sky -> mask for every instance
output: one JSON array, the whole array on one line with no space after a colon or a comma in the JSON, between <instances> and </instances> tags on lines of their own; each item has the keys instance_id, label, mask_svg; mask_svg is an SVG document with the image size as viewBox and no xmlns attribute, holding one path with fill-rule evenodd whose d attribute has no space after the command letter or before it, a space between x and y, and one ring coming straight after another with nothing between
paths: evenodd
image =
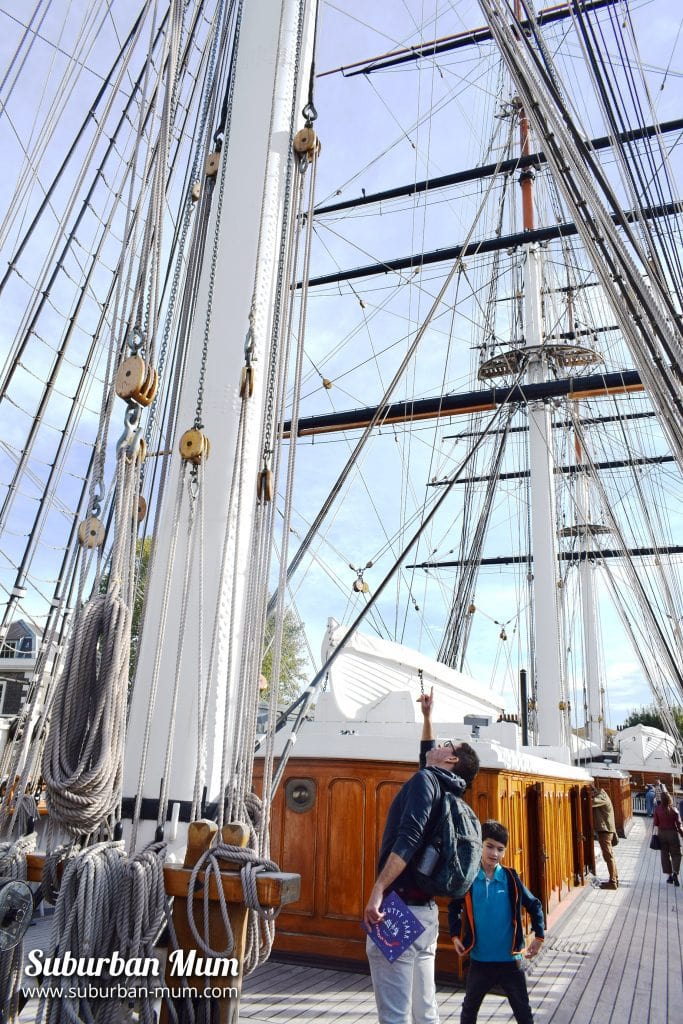
<instances>
[{"instance_id":1,"label":"sky","mask_svg":"<svg viewBox=\"0 0 683 1024\"><path fill-rule=\"evenodd\" d=\"M322 147L317 188L319 202L355 196L392 185L471 167L483 161L483 121L507 125L487 77L490 52L484 47L405 70L352 78L323 72L412 43L482 25L477 2L372 4L351 1L321 5L315 98ZM400 524L403 515L421 507L428 481L452 471L464 447L446 440L464 427L453 421L432 438L427 428L408 434L399 429L384 431L343 493L304 577L293 582L297 606L316 656L328 616L351 622L364 600L350 590L358 567L374 562L365 573L371 592L402 548L410 529ZM367 406L380 397L401 353L424 321L443 273L435 269L402 289L385 276L311 291L302 414ZM313 275L450 244L466 238L481 194L470 188L428 205L422 202L386 205L380 217L328 218L317 227L313 245ZM447 295L395 397L471 389L472 354L480 340L480 309L485 288L475 261ZM467 672L503 693L512 711L528 601L523 583L487 569L476 592L477 615L466 664ZM0 128L8 167L19 168L28 142L40 144L33 120L43 94L77 51L76 33L85 11L109 19L104 8L59 0L41 30L45 38L32 53L34 90L13 89ZM416 573L406 601L406 587L389 586L378 617L367 626L433 654L443 629L452 573ZM681 47L677 3L632 3L642 57L649 66L657 115L664 120L679 114ZM602 596L600 610L611 726L649 698L638 660ZM300 445L294 538L302 536L358 436L352 435ZM83 83L54 112L54 133L40 160L43 181L58 166L82 110ZM524 500L518 485L510 484L495 505L490 554L523 548L508 507ZM444 557L458 544L457 521L451 513L438 520L411 563L432 553ZM0 312L4 341L17 323L17 311L31 287L29 275L15 280ZM89 90L94 89L111 53L98 41L79 52ZM62 521L78 490L80 450L72 447L56 517ZM0 58L11 59L25 12L4 13ZM74 365L83 360L98 311L95 300L91 303L71 349ZM2 428L10 446L20 447L31 415L14 408ZM76 386L76 370L65 366L60 388L50 399L56 420ZM68 283L54 296L41 331L47 337L71 298ZM91 430L99 408L100 384L85 398L80 423L85 436ZM55 440L37 439L34 468L37 492ZM41 192L34 180L8 236L15 239ZM37 574L44 590L49 589L50 525L47 521ZM15 496L14 528L18 533L34 499L33 492ZM111 11L120 38L136 5L119 0ZM30 371L25 371L14 396L29 409L33 385ZM95 217L82 228L81 246L88 250L98 229ZM672 480L662 504L681 500ZM5 454L0 469L6 480L14 460ZM580 113L589 120L593 113L586 95ZM4 101L14 81L9 75L0 94ZM642 446L658 445L658 438L643 437ZM615 350L606 356L617 367L620 354ZM8 172L3 187L8 192L15 178ZM428 120L425 113L436 104L438 116ZM331 390L320 386L323 376L334 382ZM504 286L515 288L512 271ZM570 60L562 68L572 78Z\"/></svg>"}]
</instances>

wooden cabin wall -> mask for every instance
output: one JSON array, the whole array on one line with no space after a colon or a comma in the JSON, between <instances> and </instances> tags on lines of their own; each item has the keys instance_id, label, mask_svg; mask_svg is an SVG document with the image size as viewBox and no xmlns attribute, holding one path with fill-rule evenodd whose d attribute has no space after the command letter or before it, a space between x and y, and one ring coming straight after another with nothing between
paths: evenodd
<instances>
[{"instance_id":1,"label":"wooden cabin wall","mask_svg":"<svg viewBox=\"0 0 683 1024\"><path fill-rule=\"evenodd\" d=\"M629 778L616 777L612 778L597 777L596 784L607 792L614 808L615 824L618 836L625 837L626 833L626 827L629 823L633 814L632 808L631 783Z\"/></svg>"},{"instance_id":2,"label":"wooden cabin wall","mask_svg":"<svg viewBox=\"0 0 683 1024\"><path fill-rule=\"evenodd\" d=\"M677 790L681 781L681 776L666 772L662 773L626 769L629 771L631 792L639 792L644 791L647 784L656 785L657 781L664 783L671 795Z\"/></svg>"},{"instance_id":3,"label":"wooden cabin wall","mask_svg":"<svg viewBox=\"0 0 683 1024\"><path fill-rule=\"evenodd\" d=\"M391 764L373 761L291 758L271 810L271 857L285 871L296 871L302 875L300 900L284 909L278 918L275 950L311 959L336 959L365 964L365 936L359 923L376 873L378 851L390 802L403 784L416 770L415 762ZM587 869L594 866L592 834L580 820L586 797L578 783L483 768L466 796L481 821L494 817L508 827L510 838L505 863L515 868L548 909L565 897L573 885L583 883ZM443 900L437 971L447 974L460 973L447 928L447 902ZM261 763L255 762L256 789L260 785Z\"/></svg>"}]
</instances>

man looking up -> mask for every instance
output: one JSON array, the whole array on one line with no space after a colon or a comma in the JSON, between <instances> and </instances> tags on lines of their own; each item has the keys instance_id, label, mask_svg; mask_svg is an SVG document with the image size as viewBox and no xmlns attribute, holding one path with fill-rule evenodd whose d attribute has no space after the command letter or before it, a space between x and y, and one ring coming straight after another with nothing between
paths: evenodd
<instances>
[{"instance_id":1,"label":"man looking up","mask_svg":"<svg viewBox=\"0 0 683 1024\"><path fill-rule=\"evenodd\" d=\"M479 770L479 758L470 744L448 741L437 747L432 727L433 691L418 698L423 716L423 726L420 750L420 770L405 783L394 799L389 809L379 854L378 874L365 909L364 922L368 929L384 918L380 908L385 896L394 891L402 898L425 929L395 962L389 963L369 937L366 946L380 1024L439 1024L434 973L438 928L438 909L434 900L418 886L412 870L415 856L424 846L441 800L441 788L462 796Z\"/></svg>"}]
</instances>

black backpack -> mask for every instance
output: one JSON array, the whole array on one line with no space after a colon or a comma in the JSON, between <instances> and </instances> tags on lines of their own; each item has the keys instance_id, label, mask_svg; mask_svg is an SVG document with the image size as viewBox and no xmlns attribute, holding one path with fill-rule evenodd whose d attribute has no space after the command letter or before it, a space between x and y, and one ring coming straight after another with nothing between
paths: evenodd
<instances>
[{"instance_id":1,"label":"black backpack","mask_svg":"<svg viewBox=\"0 0 683 1024\"><path fill-rule=\"evenodd\" d=\"M437 810L435 822L429 830L424 848L417 855L413 873L418 886L429 895L457 898L464 896L473 883L481 864L482 844L480 822L466 801L442 786L437 773L433 772L441 792L441 797Z\"/></svg>"}]
</instances>

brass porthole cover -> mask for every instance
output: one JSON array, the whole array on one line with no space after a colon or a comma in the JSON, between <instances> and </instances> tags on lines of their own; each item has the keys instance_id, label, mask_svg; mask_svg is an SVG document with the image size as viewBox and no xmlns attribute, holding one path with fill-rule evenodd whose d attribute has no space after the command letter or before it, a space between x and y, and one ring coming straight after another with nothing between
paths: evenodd
<instances>
[{"instance_id":1,"label":"brass porthole cover","mask_svg":"<svg viewBox=\"0 0 683 1024\"><path fill-rule=\"evenodd\" d=\"M303 813L311 809L315 803L316 795L316 784L314 780L309 778L292 778L287 781L285 788L285 799L287 808L296 813Z\"/></svg>"}]
</instances>

